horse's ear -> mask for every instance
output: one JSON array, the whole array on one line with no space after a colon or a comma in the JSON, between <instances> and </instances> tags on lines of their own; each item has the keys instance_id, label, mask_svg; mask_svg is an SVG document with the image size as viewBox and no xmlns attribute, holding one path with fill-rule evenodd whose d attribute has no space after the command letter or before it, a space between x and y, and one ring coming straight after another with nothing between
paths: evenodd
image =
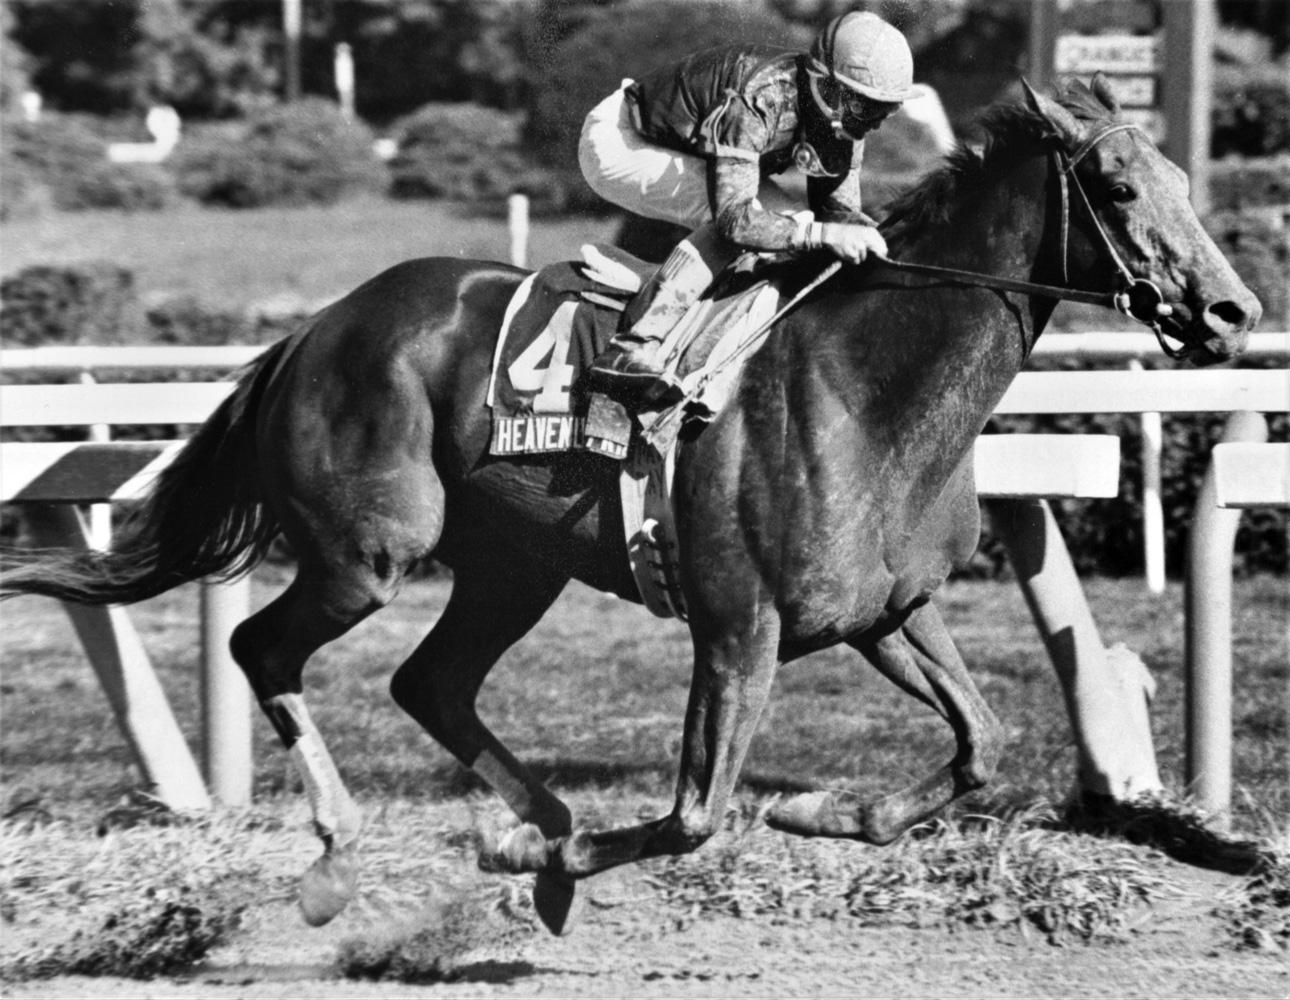
<instances>
[{"instance_id":1,"label":"horse's ear","mask_svg":"<svg viewBox=\"0 0 1290 1000\"><path fill-rule=\"evenodd\" d=\"M1055 101L1037 92L1023 76L1021 81L1028 106L1037 114L1047 120L1059 136L1071 138L1078 137L1081 133L1080 124L1070 112Z\"/></svg>"},{"instance_id":2,"label":"horse's ear","mask_svg":"<svg viewBox=\"0 0 1290 1000\"><path fill-rule=\"evenodd\" d=\"M1093 77L1091 83L1091 90L1094 95L1111 114L1118 115L1120 111L1120 105L1105 74L1099 71Z\"/></svg>"}]
</instances>

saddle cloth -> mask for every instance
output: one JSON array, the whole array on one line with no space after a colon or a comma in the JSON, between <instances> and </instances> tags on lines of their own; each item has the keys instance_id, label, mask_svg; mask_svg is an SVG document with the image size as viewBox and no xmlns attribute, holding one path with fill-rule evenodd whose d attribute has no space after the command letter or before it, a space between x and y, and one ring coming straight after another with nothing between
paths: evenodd
<instances>
[{"instance_id":1,"label":"saddle cloth","mask_svg":"<svg viewBox=\"0 0 1290 1000\"><path fill-rule=\"evenodd\" d=\"M617 331L623 310L655 268L612 247L583 246L583 260L553 264L525 278L506 309L495 353L486 401L492 412L491 455L506 456L585 450L623 461L620 483L628 554L644 604L659 617L685 617L671 499L671 485L677 437L682 424L691 419L706 422L722 409L742 364L755 346L750 339L776 311L781 298L776 282L756 276L753 255L741 259L684 315L661 348L665 366L679 376L687 399L668 409L643 413L633 420L619 403L580 388L579 377Z\"/></svg>"},{"instance_id":2,"label":"saddle cloth","mask_svg":"<svg viewBox=\"0 0 1290 1000\"><path fill-rule=\"evenodd\" d=\"M651 268L619 251L585 247L585 261L555 263L528 276L518 287L506 309L495 352L486 401L493 414L490 454L513 455L591 449L619 459L626 457L628 420L624 411L600 397L593 413L593 395L578 389L578 376L604 348L617 329L621 314ZM604 431L619 426L618 434L606 438ZM593 422L591 438L587 433L589 415Z\"/></svg>"}]
</instances>

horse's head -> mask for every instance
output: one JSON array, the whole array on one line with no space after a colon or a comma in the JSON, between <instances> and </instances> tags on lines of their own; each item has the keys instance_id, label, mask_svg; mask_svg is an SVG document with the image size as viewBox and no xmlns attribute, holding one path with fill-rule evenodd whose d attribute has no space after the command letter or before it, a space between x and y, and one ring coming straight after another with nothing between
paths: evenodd
<instances>
[{"instance_id":1,"label":"horse's head","mask_svg":"<svg viewBox=\"0 0 1290 1000\"><path fill-rule=\"evenodd\" d=\"M1124 122L1105 78L1098 73L1090 89L1081 84L1072 85L1058 103L1024 86L1030 107L1049 122L1065 154L1063 162L1071 181L1070 218L1072 232L1082 234L1069 245L1073 279L1098 284L1121 281L1130 293L1132 314L1143 322L1157 321L1160 331L1184 345L1170 354L1203 365L1230 359L1245 349L1249 331L1261 316L1261 306L1205 232L1189 202L1187 174L1163 156L1142 131Z\"/></svg>"}]
</instances>

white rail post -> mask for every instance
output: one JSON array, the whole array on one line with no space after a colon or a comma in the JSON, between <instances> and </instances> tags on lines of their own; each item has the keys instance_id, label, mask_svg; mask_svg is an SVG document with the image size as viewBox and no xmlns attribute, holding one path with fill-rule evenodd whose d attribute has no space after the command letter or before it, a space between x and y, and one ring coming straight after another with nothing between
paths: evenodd
<instances>
[{"instance_id":1,"label":"white rail post","mask_svg":"<svg viewBox=\"0 0 1290 1000\"><path fill-rule=\"evenodd\" d=\"M351 45L342 41L335 46L334 55L334 77L340 106L343 116L348 120L355 119L355 72Z\"/></svg>"},{"instance_id":2,"label":"white rail post","mask_svg":"<svg viewBox=\"0 0 1290 1000\"><path fill-rule=\"evenodd\" d=\"M527 267L528 254L530 205L528 195L517 192L508 196L508 225L510 237L510 262L517 267Z\"/></svg>"},{"instance_id":3,"label":"white rail post","mask_svg":"<svg viewBox=\"0 0 1290 1000\"><path fill-rule=\"evenodd\" d=\"M175 810L206 810L211 804L199 771L140 640L124 608L63 603L144 778L154 786L158 797ZM37 545L86 547L89 541L84 523L75 506L68 504L30 504L26 510L28 524Z\"/></svg>"},{"instance_id":4,"label":"white rail post","mask_svg":"<svg viewBox=\"0 0 1290 1000\"><path fill-rule=\"evenodd\" d=\"M1140 450L1144 561L1146 582L1149 591L1154 594L1162 594L1166 586L1165 561L1165 536L1162 497L1162 479L1161 468L1163 444L1162 415L1157 412L1147 412L1140 415L1141 446ZM1128 364L1129 370L1144 371L1143 365L1138 359L1131 359Z\"/></svg>"},{"instance_id":5,"label":"white rail post","mask_svg":"<svg viewBox=\"0 0 1290 1000\"><path fill-rule=\"evenodd\" d=\"M99 550L106 550L111 546L112 530L112 509L110 504L91 504L89 508L88 542L90 547ZM110 442L112 437L110 424L94 424L89 427L89 440L96 442ZM90 385L97 383L91 371L85 370L79 374L79 383Z\"/></svg>"},{"instance_id":6,"label":"white rail post","mask_svg":"<svg viewBox=\"0 0 1290 1000\"><path fill-rule=\"evenodd\" d=\"M1211 464L1197 499L1189 537L1185 601L1186 635L1185 645L1187 726L1186 781L1199 803L1221 830L1230 827L1232 756L1232 655L1231 612L1233 546L1242 510L1218 508L1216 476ZM1267 423L1260 414L1246 411L1231 414L1222 437L1223 443L1267 441Z\"/></svg>"},{"instance_id":7,"label":"white rail post","mask_svg":"<svg viewBox=\"0 0 1290 1000\"><path fill-rule=\"evenodd\" d=\"M1162 789L1153 747L1148 709L1154 684L1138 658L1127 651L1105 649L1063 539L1046 499L991 499L992 525L1002 540L1062 686L1078 752L1079 789L1125 800Z\"/></svg>"},{"instance_id":8,"label":"white rail post","mask_svg":"<svg viewBox=\"0 0 1290 1000\"><path fill-rule=\"evenodd\" d=\"M251 709L249 687L241 670L232 657L229 645L233 629L248 616L250 601L250 575L226 584L203 581L201 585L202 713L203 761L207 784L214 799L225 806L242 807L250 804L253 772L251 745Z\"/></svg>"}]
</instances>

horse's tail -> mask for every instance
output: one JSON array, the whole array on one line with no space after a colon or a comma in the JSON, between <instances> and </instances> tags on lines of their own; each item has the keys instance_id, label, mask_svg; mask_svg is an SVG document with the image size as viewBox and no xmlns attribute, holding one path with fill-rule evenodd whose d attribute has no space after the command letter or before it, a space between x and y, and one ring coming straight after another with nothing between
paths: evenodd
<instances>
[{"instance_id":1,"label":"horse's tail","mask_svg":"<svg viewBox=\"0 0 1290 1000\"><path fill-rule=\"evenodd\" d=\"M127 604L153 597L185 582L206 577L229 579L247 571L263 558L280 527L261 497L255 441L256 415L268 381L293 338L288 337L265 352L241 373L235 390L202 425L152 485L145 498L117 533L110 551L36 550L15 556L11 567L0 573L0 600L21 594L38 594L80 604Z\"/></svg>"}]
</instances>

